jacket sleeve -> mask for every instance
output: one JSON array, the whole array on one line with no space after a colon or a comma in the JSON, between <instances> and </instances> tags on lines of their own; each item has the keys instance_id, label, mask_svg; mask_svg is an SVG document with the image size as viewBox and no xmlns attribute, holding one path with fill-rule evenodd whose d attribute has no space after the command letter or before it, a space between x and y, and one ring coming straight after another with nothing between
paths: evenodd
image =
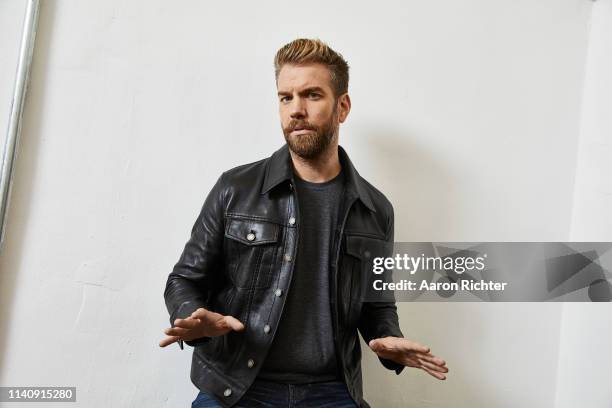
<instances>
[{"instance_id":1,"label":"jacket sleeve","mask_svg":"<svg viewBox=\"0 0 612 408\"><path fill-rule=\"evenodd\" d=\"M189 317L198 307L209 308L211 298L221 277L223 249L223 241L225 224L224 217L224 186L222 174L209 193L192 228L190 236L178 261L174 266L168 277L164 293L165 304L170 315L170 323L173 328L175 319ZM207 342L211 337L204 337L185 342L189 345L194 346ZM179 346L183 350L183 341L179 340Z\"/></svg>"},{"instance_id":2,"label":"jacket sleeve","mask_svg":"<svg viewBox=\"0 0 612 408\"><path fill-rule=\"evenodd\" d=\"M395 303L395 298L391 292L390 297L390 301L372 302L364 302L362 306L362 311L359 322L358 328L366 344L374 339L389 336L400 337L404 337L399 325L397 310ZM384 257L389 257L393 255L394 233L394 215L393 208L391 205L387 229L385 251ZM384 359L379 356L379 360L385 368L393 370L399 375L405 366L388 359Z\"/></svg>"}]
</instances>

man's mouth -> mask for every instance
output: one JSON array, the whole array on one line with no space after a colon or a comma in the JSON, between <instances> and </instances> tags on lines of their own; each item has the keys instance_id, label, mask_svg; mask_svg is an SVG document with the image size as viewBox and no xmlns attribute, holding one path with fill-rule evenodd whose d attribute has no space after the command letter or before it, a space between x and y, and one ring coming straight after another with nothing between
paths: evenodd
<instances>
[{"instance_id":1,"label":"man's mouth","mask_svg":"<svg viewBox=\"0 0 612 408\"><path fill-rule=\"evenodd\" d=\"M291 132L292 133L298 133L296 132L302 133L306 133L311 131L313 129L307 128L309 127L305 127L297 126L299 127L295 127Z\"/></svg>"}]
</instances>

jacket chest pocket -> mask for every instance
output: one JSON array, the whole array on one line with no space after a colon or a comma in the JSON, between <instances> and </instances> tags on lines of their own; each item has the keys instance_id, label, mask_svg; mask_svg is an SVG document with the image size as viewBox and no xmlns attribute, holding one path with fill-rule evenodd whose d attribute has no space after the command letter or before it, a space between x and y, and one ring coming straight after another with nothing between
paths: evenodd
<instances>
[{"instance_id":1,"label":"jacket chest pocket","mask_svg":"<svg viewBox=\"0 0 612 408\"><path fill-rule=\"evenodd\" d=\"M240 289L252 289L269 287L273 272L276 258L278 254L279 228L277 224L268 221L237 218L228 218L225 234L224 247L226 270L234 286Z\"/></svg>"},{"instance_id":2,"label":"jacket chest pocket","mask_svg":"<svg viewBox=\"0 0 612 408\"><path fill-rule=\"evenodd\" d=\"M374 266L383 258L391 256L393 249L393 244L386 241L384 237L367 234L353 233L345 233L345 251L339 284L341 289L340 295L350 300L347 312L349 322L359 318L362 302L383 301L386 295L374 290L374 281L380 279L391 282L391 277L386 271L386 275L374 273Z\"/></svg>"}]
</instances>

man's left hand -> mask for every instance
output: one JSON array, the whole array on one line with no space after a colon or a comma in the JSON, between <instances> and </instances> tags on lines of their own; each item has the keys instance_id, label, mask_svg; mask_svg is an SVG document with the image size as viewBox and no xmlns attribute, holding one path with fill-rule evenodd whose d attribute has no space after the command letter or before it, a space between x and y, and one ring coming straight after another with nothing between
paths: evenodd
<instances>
[{"instance_id":1,"label":"man's left hand","mask_svg":"<svg viewBox=\"0 0 612 408\"><path fill-rule=\"evenodd\" d=\"M440 380L445 380L446 376L441 373L446 373L449 371L445 361L435 356L430 353L430 348L413 341L403 338L389 336L371 340L368 345L379 357L390 360L403 365L422 369L434 377Z\"/></svg>"}]
</instances>

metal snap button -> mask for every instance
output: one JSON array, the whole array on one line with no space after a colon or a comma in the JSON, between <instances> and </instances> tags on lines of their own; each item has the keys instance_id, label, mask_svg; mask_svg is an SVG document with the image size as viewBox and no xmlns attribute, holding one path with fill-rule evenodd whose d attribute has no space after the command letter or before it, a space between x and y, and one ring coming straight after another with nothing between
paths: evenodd
<instances>
[{"instance_id":1,"label":"metal snap button","mask_svg":"<svg viewBox=\"0 0 612 408\"><path fill-rule=\"evenodd\" d=\"M270 326L266 324L263 329L265 333L268 333L270 330Z\"/></svg>"},{"instance_id":2,"label":"metal snap button","mask_svg":"<svg viewBox=\"0 0 612 408\"><path fill-rule=\"evenodd\" d=\"M370 253L370 252L366 250L364 253L364 256L367 258L369 258L371 254Z\"/></svg>"},{"instance_id":3,"label":"metal snap button","mask_svg":"<svg viewBox=\"0 0 612 408\"><path fill-rule=\"evenodd\" d=\"M247 363L248 368L252 368L253 367L255 363L253 359L249 359Z\"/></svg>"},{"instance_id":4,"label":"metal snap button","mask_svg":"<svg viewBox=\"0 0 612 408\"><path fill-rule=\"evenodd\" d=\"M251 233L247 234L246 238L248 241L252 241L255 240L256 237L254 233L253 232L249 232Z\"/></svg>"},{"instance_id":5,"label":"metal snap button","mask_svg":"<svg viewBox=\"0 0 612 408\"><path fill-rule=\"evenodd\" d=\"M224 396L229 397L231 395L232 391L230 388L226 388L224 391Z\"/></svg>"},{"instance_id":6,"label":"metal snap button","mask_svg":"<svg viewBox=\"0 0 612 408\"><path fill-rule=\"evenodd\" d=\"M275 290L275 294L278 298L279 297L282 295L282 291L280 288Z\"/></svg>"},{"instance_id":7,"label":"metal snap button","mask_svg":"<svg viewBox=\"0 0 612 408\"><path fill-rule=\"evenodd\" d=\"M290 262L292 260L292 256L289 254L285 254L285 256L284 257L287 262Z\"/></svg>"},{"instance_id":8,"label":"metal snap button","mask_svg":"<svg viewBox=\"0 0 612 408\"><path fill-rule=\"evenodd\" d=\"M296 221L297 220L293 217L290 217L289 219L289 223L290 225L294 225Z\"/></svg>"}]
</instances>

